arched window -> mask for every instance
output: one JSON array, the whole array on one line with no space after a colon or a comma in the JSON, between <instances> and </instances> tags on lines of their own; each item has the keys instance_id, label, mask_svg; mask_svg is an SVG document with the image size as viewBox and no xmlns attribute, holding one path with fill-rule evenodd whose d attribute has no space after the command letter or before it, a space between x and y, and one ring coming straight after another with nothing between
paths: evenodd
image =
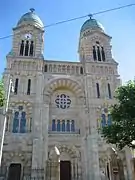
<instances>
[{"instance_id":1,"label":"arched window","mask_svg":"<svg viewBox=\"0 0 135 180\"><path fill-rule=\"evenodd\" d=\"M98 61L101 61L101 57L100 48L101 47L97 46L97 49Z\"/></svg>"},{"instance_id":2,"label":"arched window","mask_svg":"<svg viewBox=\"0 0 135 180\"><path fill-rule=\"evenodd\" d=\"M25 56L28 56L29 50L29 41L26 41L25 48Z\"/></svg>"},{"instance_id":3,"label":"arched window","mask_svg":"<svg viewBox=\"0 0 135 180\"><path fill-rule=\"evenodd\" d=\"M26 113L24 112L21 113L20 127L20 133L25 133L26 131Z\"/></svg>"},{"instance_id":4,"label":"arched window","mask_svg":"<svg viewBox=\"0 0 135 180\"><path fill-rule=\"evenodd\" d=\"M104 48L102 46L101 48L102 60L103 61L105 61L105 55Z\"/></svg>"},{"instance_id":5,"label":"arched window","mask_svg":"<svg viewBox=\"0 0 135 180\"><path fill-rule=\"evenodd\" d=\"M22 40L20 47L20 56L23 56L24 50L24 41Z\"/></svg>"},{"instance_id":6,"label":"arched window","mask_svg":"<svg viewBox=\"0 0 135 180\"><path fill-rule=\"evenodd\" d=\"M108 114L108 119L107 124L109 127L112 123L111 114Z\"/></svg>"},{"instance_id":7,"label":"arched window","mask_svg":"<svg viewBox=\"0 0 135 180\"><path fill-rule=\"evenodd\" d=\"M62 120L62 130L64 133L66 128L65 125L65 120Z\"/></svg>"},{"instance_id":8,"label":"arched window","mask_svg":"<svg viewBox=\"0 0 135 180\"><path fill-rule=\"evenodd\" d=\"M67 69L67 73L70 73L70 66L68 64Z\"/></svg>"},{"instance_id":9,"label":"arched window","mask_svg":"<svg viewBox=\"0 0 135 180\"><path fill-rule=\"evenodd\" d=\"M31 79L28 79L28 80L27 93L27 95L30 95L31 87Z\"/></svg>"},{"instance_id":10,"label":"arched window","mask_svg":"<svg viewBox=\"0 0 135 180\"><path fill-rule=\"evenodd\" d=\"M56 122L54 118L52 121L52 131L56 131Z\"/></svg>"},{"instance_id":11,"label":"arched window","mask_svg":"<svg viewBox=\"0 0 135 180\"><path fill-rule=\"evenodd\" d=\"M67 119L66 130L67 131L69 132L70 130L70 121L68 120Z\"/></svg>"},{"instance_id":12,"label":"arched window","mask_svg":"<svg viewBox=\"0 0 135 180\"><path fill-rule=\"evenodd\" d=\"M44 68L44 72L47 72L48 70L47 65L45 65Z\"/></svg>"},{"instance_id":13,"label":"arched window","mask_svg":"<svg viewBox=\"0 0 135 180\"><path fill-rule=\"evenodd\" d=\"M94 45L93 48L93 58L95 62L97 59L96 50Z\"/></svg>"},{"instance_id":14,"label":"arched window","mask_svg":"<svg viewBox=\"0 0 135 180\"><path fill-rule=\"evenodd\" d=\"M75 123L73 119L71 122L71 131L74 132L75 130Z\"/></svg>"},{"instance_id":15,"label":"arched window","mask_svg":"<svg viewBox=\"0 0 135 180\"><path fill-rule=\"evenodd\" d=\"M29 55L32 56L33 56L33 52L34 48L33 41L31 41L30 47L30 51Z\"/></svg>"},{"instance_id":16,"label":"arched window","mask_svg":"<svg viewBox=\"0 0 135 180\"><path fill-rule=\"evenodd\" d=\"M32 116L30 119L29 128L29 132L32 132Z\"/></svg>"},{"instance_id":17,"label":"arched window","mask_svg":"<svg viewBox=\"0 0 135 180\"><path fill-rule=\"evenodd\" d=\"M59 132L61 130L60 125L60 120L57 120L57 131Z\"/></svg>"},{"instance_id":18,"label":"arched window","mask_svg":"<svg viewBox=\"0 0 135 180\"><path fill-rule=\"evenodd\" d=\"M105 127L106 125L106 118L105 114L102 114L101 117L102 118L101 123L101 127Z\"/></svg>"},{"instance_id":19,"label":"arched window","mask_svg":"<svg viewBox=\"0 0 135 180\"><path fill-rule=\"evenodd\" d=\"M83 67L80 67L80 74L83 74Z\"/></svg>"},{"instance_id":20,"label":"arched window","mask_svg":"<svg viewBox=\"0 0 135 180\"><path fill-rule=\"evenodd\" d=\"M109 83L107 84L108 88L108 94L110 100L112 97L111 92L111 88Z\"/></svg>"},{"instance_id":21,"label":"arched window","mask_svg":"<svg viewBox=\"0 0 135 180\"><path fill-rule=\"evenodd\" d=\"M26 131L26 112L22 111L23 110L23 106L19 106L18 109L19 110L14 113L13 126L12 132L15 133L25 133Z\"/></svg>"},{"instance_id":22,"label":"arched window","mask_svg":"<svg viewBox=\"0 0 135 180\"><path fill-rule=\"evenodd\" d=\"M107 163L107 174L108 180L110 180L110 174L109 167L109 163Z\"/></svg>"},{"instance_id":23,"label":"arched window","mask_svg":"<svg viewBox=\"0 0 135 180\"><path fill-rule=\"evenodd\" d=\"M18 84L19 80L18 77L15 81L14 94L17 94L18 90Z\"/></svg>"},{"instance_id":24,"label":"arched window","mask_svg":"<svg viewBox=\"0 0 135 180\"><path fill-rule=\"evenodd\" d=\"M10 125L9 120L10 120L8 114L7 116L6 127L6 131L9 131L9 123Z\"/></svg>"},{"instance_id":25,"label":"arched window","mask_svg":"<svg viewBox=\"0 0 135 180\"><path fill-rule=\"evenodd\" d=\"M14 133L18 133L19 127L19 112L15 112L14 115L13 124L13 128L12 132Z\"/></svg>"},{"instance_id":26,"label":"arched window","mask_svg":"<svg viewBox=\"0 0 135 180\"><path fill-rule=\"evenodd\" d=\"M99 83L96 83L96 88L97 94L97 98L100 98L100 92Z\"/></svg>"}]
</instances>

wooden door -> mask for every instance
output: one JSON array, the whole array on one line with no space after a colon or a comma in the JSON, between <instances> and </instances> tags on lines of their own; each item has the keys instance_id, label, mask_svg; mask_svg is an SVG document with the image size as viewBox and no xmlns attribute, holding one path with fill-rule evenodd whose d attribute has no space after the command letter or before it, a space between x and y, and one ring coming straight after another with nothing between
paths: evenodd
<instances>
[{"instance_id":1,"label":"wooden door","mask_svg":"<svg viewBox=\"0 0 135 180\"><path fill-rule=\"evenodd\" d=\"M11 164L8 171L8 180L20 180L21 176L21 164Z\"/></svg>"},{"instance_id":2,"label":"wooden door","mask_svg":"<svg viewBox=\"0 0 135 180\"><path fill-rule=\"evenodd\" d=\"M71 162L69 161L60 161L60 180L71 180Z\"/></svg>"}]
</instances>

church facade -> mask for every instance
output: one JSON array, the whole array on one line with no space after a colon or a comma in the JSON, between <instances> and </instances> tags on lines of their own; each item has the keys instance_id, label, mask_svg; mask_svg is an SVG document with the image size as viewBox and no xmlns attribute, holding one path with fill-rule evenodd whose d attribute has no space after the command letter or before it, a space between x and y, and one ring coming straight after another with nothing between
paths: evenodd
<instances>
[{"instance_id":1,"label":"church facade","mask_svg":"<svg viewBox=\"0 0 135 180\"><path fill-rule=\"evenodd\" d=\"M133 175L131 162L132 158L130 150L126 148L120 152L116 151L113 146L105 143L100 134L99 128L106 126L111 124L111 118L109 112L109 106L115 103L114 94L115 89L120 85L119 75L117 70L118 64L112 56L111 36L107 35L101 24L91 17L85 21L81 28L78 48L79 58L79 62L71 62L47 60L43 57L44 39L44 25L32 8L30 11L22 16L13 30L13 41L11 50L7 57L7 64L3 76L6 91L8 90L9 80L13 78L14 86L14 93L10 93L9 110L8 109L7 121L0 176L10 180L14 177L14 180L29 179L66 180L100 180L104 179L109 180L133 180ZM1 121L0 132L2 136L2 125L3 121Z\"/></svg>"}]
</instances>

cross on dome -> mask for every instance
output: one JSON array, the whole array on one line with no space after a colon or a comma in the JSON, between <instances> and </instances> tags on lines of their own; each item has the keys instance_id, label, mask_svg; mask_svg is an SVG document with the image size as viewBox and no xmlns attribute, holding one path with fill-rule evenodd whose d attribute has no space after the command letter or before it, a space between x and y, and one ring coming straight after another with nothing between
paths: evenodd
<instances>
[{"instance_id":1,"label":"cross on dome","mask_svg":"<svg viewBox=\"0 0 135 180\"><path fill-rule=\"evenodd\" d=\"M34 8L30 8L30 10L32 13L36 10Z\"/></svg>"},{"instance_id":2,"label":"cross on dome","mask_svg":"<svg viewBox=\"0 0 135 180\"><path fill-rule=\"evenodd\" d=\"M94 15L90 14L88 16L91 20L93 16Z\"/></svg>"}]
</instances>

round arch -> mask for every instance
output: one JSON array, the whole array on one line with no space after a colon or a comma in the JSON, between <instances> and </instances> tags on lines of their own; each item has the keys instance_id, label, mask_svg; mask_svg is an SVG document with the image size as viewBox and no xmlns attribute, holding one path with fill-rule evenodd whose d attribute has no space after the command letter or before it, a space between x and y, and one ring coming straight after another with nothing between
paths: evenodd
<instances>
[{"instance_id":1,"label":"round arch","mask_svg":"<svg viewBox=\"0 0 135 180\"><path fill-rule=\"evenodd\" d=\"M50 167L52 171L54 176L59 176L60 168L60 163L61 159L60 155L64 153L64 156L67 155L66 157L62 158L62 161L69 161L71 164L71 174L72 178L75 177L81 177L82 174L81 173L81 156L80 152L75 146L71 145L64 145L63 143L63 145L55 143L57 144L53 146L50 150L48 156L48 165L50 170ZM56 152L57 151L59 152ZM54 159L55 158L57 159Z\"/></svg>"},{"instance_id":2,"label":"round arch","mask_svg":"<svg viewBox=\"0 0 135 180\"><path fill-rule=\"evenodd\" d=\"M80 158L80 154L78 150L77 150L75 146L60 145L58 145L54 146L54 147L50 149L48 158L50 159L48 160L52 160L52 159L54 155L55 153L56 155L55 146L57 148L60 154L59 155L64 152L67 152L65 153L70 154L68 155L72 158L78 158L79 159Z\"/></svg>"},{"instance_id":3,"label":"round arch","mask_svg":"<svg viewBox=\"0 0 135 180\"><path fill-rule=\"evenodd\" d=\"M51 94L57 90L62 89L68 89L74 93L80 98L83 98L84 96L84 92L81 86L81 84L79 84L79 82L73 80L68 78L56 78L58 79L54 79L50 81L49 82L45 87L44 90L44 94L47 95L53 95Z\"/></svg>"}]
</instances>

